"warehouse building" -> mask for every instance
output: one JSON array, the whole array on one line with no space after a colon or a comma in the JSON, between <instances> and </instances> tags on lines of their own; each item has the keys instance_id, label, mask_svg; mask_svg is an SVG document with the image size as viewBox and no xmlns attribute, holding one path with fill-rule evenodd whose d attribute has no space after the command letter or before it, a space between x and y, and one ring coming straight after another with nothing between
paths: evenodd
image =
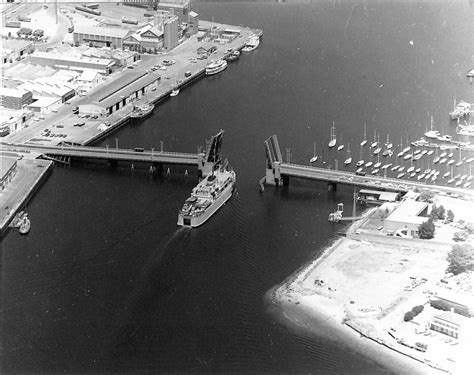
<instances>
[{"instance_id":1,"label":"warehouse building","mask_svg":"<svg viewBox=\"0 0 474 375\"><path fill-rule=\"evenodd\" d=\"M102 116L107 116L131 104L134 100L138 99L158 86L162 78L158 74L151 72L138 73L134 72L128 72L122 75L121 80L113 81L105 85L101 86L100 95L89 103L79 105L79 114L92 114Z\"/></svg>"},{"instance_id":2,"label":"warehouse building","mask_svg":"<svg viewBox=\"0 0 474 375\"><path fill-rule=\"evenodd\" d=\"M87 44L93 47L109 47L121 49L123 48L123 40L131 33L128 29L105 27L93 27L82 25L76 25L73 37L74 45L78 46L82 44Z\"/></svg>"},{"instance_id":3,"label":"warehouse building","mask_svg":"<svg viewBox=\"0 0 474 375\"><path fill-rule=\"evenodd\" d=\"M0 163L0 185L2 190L6 189L5 188L15 175L17 167L17 161L16 157L2 156L2 163Z\"/></svg>"},{"instance_id":4,"label":"warehouse building","mask_svg":"<svg viewBox=\"0 0 474 375\"><path fill-rule=\"evenodd\" d=\"M32 92L27 90L21 89L12 88L0 87L0 106L5 108L17 110L21 110L25 106L29 104L33 101L33 96Z\"/></svg>"}]
</instances>

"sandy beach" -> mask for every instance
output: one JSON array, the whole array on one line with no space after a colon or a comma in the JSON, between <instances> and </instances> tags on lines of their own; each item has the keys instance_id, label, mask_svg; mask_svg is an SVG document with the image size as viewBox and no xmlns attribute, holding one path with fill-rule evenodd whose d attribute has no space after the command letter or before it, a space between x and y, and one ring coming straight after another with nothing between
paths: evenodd
<instances>
[{"instance_id":1,"label":"sandy beach","mask_svg":"<svg viewBox=\"0 0 474 375\"><path fill-rule=\"evenodd\" d=\"M297 271L280 285L268 292L268 301L274 314L281 323L323 335L329 339L344 343L364 355L398 373L462 373L462 351L468 347L468 342L460 340L454 346L446 344L446 336L441 334L428 337L419 332L418 322L403 323L403 314L416 305L425 305L424 311L420 316L426 320L430 314L437 314L429 304L430 289L437 287L447 268L446 257L449 247L433 249L415 245L421 240L414 240L411 246L388 243L367 241L361 236L359 240L345 237L337 239L325 249L322 255ZM422 352L396 342L399 338L428 342L428 351ZM414 279L418 285L412 289ZM356 222L353 227L361 224Z\"/></svg>"}]
</instances>

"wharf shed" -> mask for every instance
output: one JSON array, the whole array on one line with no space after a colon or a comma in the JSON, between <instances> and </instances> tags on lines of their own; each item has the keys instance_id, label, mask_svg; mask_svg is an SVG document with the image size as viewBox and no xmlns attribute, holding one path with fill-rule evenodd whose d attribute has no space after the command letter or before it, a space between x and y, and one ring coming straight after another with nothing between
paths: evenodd
<instances>
[{"instance_id":1,"label":"wharf shed","mask_svg":"<svg viewBox=\"0 0 474 375\"><path fill-rule=\"evenodd\" d=\"M93 94L89 103L79 105L79 112L87 114L96 114L104 116L108 116L133 102L152 90L158 86L161 80L161 76L153 72L127 72L122 75L120 79L101 86L101 90Z\"/></svg>"},{"instance_id":2,"label":"wharf shed","mask_svg":"<svg viewBox=\"0 0 474 375\"><path fill-rule=\"evenodd\" d=\"M94 47L109 47L123 49L123 41L131 32L130 30L122 28L104 27L93 27L82 25L76 25L73 35L73 40L75 45L78 46L82 44L88 44Z\"/></svg>"}]
</instances>

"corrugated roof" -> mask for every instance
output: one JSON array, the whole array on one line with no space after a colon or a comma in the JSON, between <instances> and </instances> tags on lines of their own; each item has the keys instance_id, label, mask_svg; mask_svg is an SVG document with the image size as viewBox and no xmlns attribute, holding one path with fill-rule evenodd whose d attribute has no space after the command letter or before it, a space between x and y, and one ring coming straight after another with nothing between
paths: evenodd
<instances>
[{"instance_id":1,"label":"corrugated roof","mask_svg":"<svg viewBox=\"0 0 474 375\"><path fill-rule=\"evenodd\" d=\"M2 163L0 163L0 175L2 179L4 176L17 161L17 158L11 157L4 155L2 155Z\"/></svg>"},{"instance_id":2,"label":"corrugated roof","mask_svg":"<svg viewBox=\"0 0 474 375\"><path fill-rule=\"evenodd\" d=\"M75 28L74 34L85 34L103 36L119 38L124 38L130 33L129 29L118 28L102 27L92 27L84 25L76 25Z\"/></svg>"},{"instance_id":3,"label":"corrugated roof","mask_svg":"<svg viewBox=\"0 0 474 375\"><path fill-rule=\"evenodd\" d=\"M454 324L461 325L465 322L467 318L456 313L448 311L435 316L435 318L443 320Z\"/></svg>"},{"instance_id":4,"label":"corrugated roof","mask_svg":"<svg viewBox=\"0 0 474 375\"><path fill-rule=\"evenodd\" d=\"M115 85L110 85L110 87L106 88L108 94L103 96L102 98L95 103L104 108L107 108L114 105L122 99L122 97L127 97L156 80L160 78L160 75L152 72L144 73L138 73L130 72L123 76L123 78Z\"/></svg>"}]
</instances>

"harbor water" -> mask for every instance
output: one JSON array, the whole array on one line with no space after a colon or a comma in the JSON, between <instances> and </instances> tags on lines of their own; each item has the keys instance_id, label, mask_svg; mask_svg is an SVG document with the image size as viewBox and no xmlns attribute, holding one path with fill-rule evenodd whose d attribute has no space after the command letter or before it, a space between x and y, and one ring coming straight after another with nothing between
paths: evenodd
<instances>
[{"instance_id":1,"label":"harbor water","mask_svg":"<svg viewBox=\"0 0 474 375\"><path fill-rule=\"evenodd\" d=\"M152 179L146 170L123 168L113 170L97 164L76 164L56 167L26 209L33 227L27 237L11 231L2 241L2 324L1 373L239 373L397 373L397 368L365 355L329 334L320 321L321 335L306 333L282 325L268 313L264 301L265 293L323 250L343 227L328 224L328 215L342 201L351 212L352 188L339 185L337 192L328 192L325 183L291 180L289 188L268 187L260 194L257 183L265 172L264 139L277 133L284 158L296 163L309 164L315 142L320 166L334 166L337 158L341 169L347 153L327 150L331 125L335 121L337 141L345 143L357 160L365 122L369 141L376 131L384 142L388 133L394 145L421 137L434 117L434 127L442 133L455 135L455 127L448 118L454 98L469 100L471 87L465 73L473 66L472 47L474 8L469 2L340 2L323 3L195 3L200 18L261 29L265 32L259 48L230 64L224 72L200 80L180 91L179 95L160 104L148 118L128 124L99 145L160 150L160 141L166 151L193 152L220 129L224 129L223 155L238 174L235 195L203 226L194 230L176 227L177 212L197 182L196 171L170 168L170 175Z\"/></svg>"}]
</instances>

